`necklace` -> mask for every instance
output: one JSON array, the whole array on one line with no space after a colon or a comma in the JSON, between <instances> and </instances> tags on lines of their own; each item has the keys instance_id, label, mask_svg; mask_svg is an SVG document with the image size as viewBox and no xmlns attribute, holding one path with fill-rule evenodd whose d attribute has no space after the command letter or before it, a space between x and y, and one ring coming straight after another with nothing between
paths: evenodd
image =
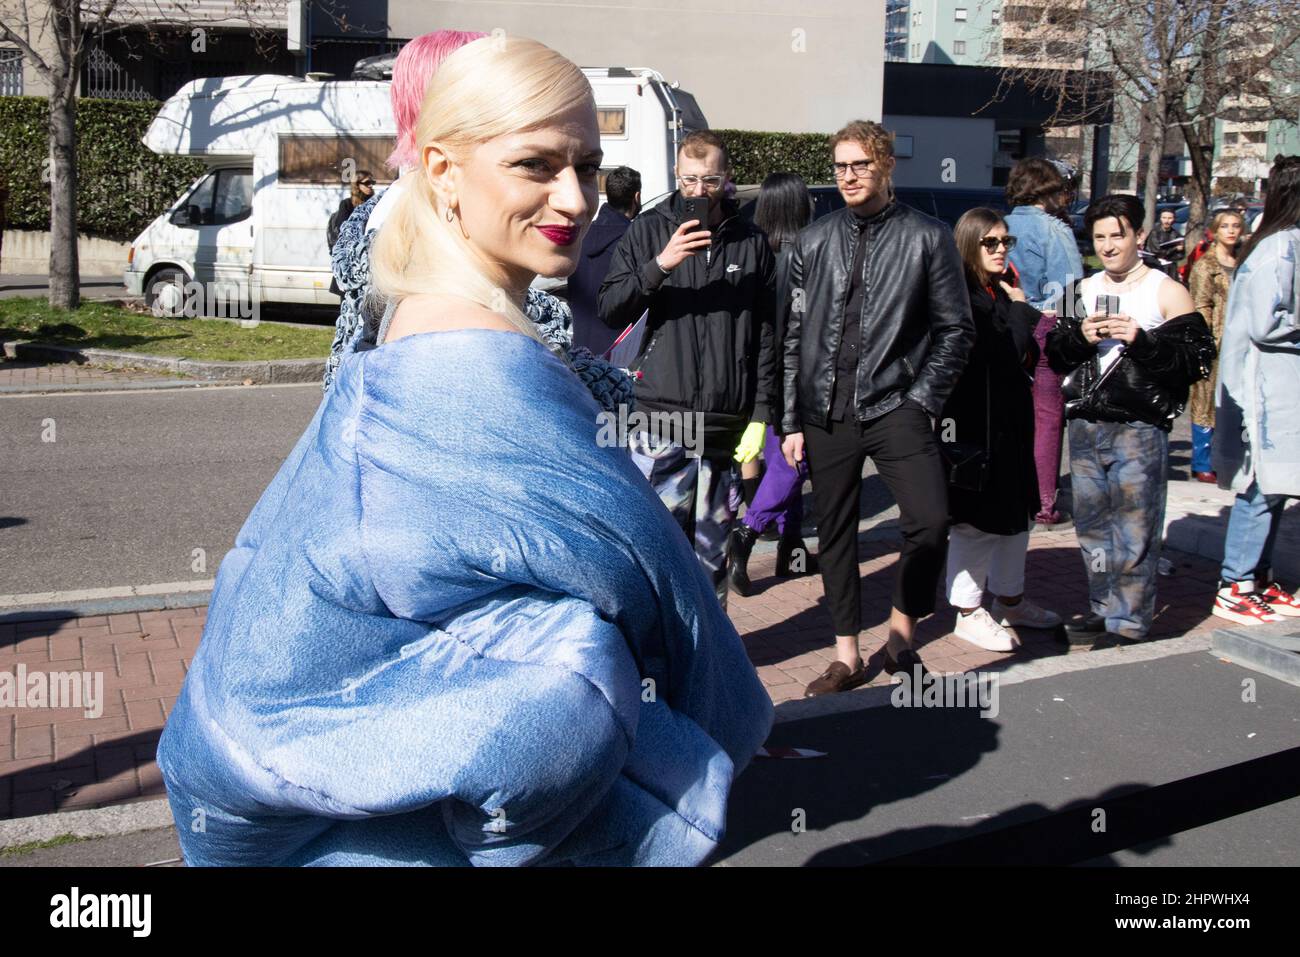
<instances>
[{"instance_id":1,"label":"necklace","mask_svg":"<svg viewBox=\"0 0 1300 957\"><path fill-rule=\"evenodd\" d=\"M1117 289L1126 289L1133 285L1140 279L1144 277L1148 267L1144 263L1140 262L1119 280L1113 280L1108 272L1102 273L1107 284Z\"/></svg>"}]
</instances>

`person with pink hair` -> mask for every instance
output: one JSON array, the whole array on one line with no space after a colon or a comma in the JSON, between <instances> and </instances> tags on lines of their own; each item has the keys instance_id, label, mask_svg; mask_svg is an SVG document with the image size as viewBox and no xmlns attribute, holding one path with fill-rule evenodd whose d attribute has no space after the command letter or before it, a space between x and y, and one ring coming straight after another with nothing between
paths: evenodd
<instances>
[{"instance_id":1,"label":"person with pink hair","mask_svg":"<svg viewBox=\"0 0 1300 957\"><path fill-rule=\"evenodd\" d=\"M488 35L481 32L446 30L438 30L415 38L403 46L394 63L390 93L391 104L397 128L397 137L395 149L386 161L391 169L402 171L415 165L419 159L414 138L414 131L429 82L445 58L463 45Z\"/></svg>"},{"instance_id":2,"label":"person with pink hair","mask_svg":"<svg viewBox=\"0 0 1300 957\"><path fill-rule=\"evenodd\" d=\"M377 333L379 318L367 317L366 298L370 285L369 246L388 209L392 207L400 190L391 188L373 193L340 227L337 240L331 250L331 266L337 290L342 299L336 323L336 332L326 364L323 388L328 390L338 366L358 333L367 324ZM429 82L445 58L465 44L487 36L482 33L448 30L439 30L416 37L403 46L394 63L390 95L397 131L396 145L386 164L399 173L417 163L414 129Z\"/></svg>"}]
</instances>

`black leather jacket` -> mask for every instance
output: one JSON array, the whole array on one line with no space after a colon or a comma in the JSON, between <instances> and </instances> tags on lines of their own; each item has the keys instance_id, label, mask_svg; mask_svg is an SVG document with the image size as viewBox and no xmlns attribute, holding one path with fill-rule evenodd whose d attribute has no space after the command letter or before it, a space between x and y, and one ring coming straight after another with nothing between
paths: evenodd
<instances>
[{"instance_id":1,"label":"black leather jacket","mask_svg":"<svg viewBox=\"0 0 1300 957\"><path fill-rule=\"evenodd\" d=\"M1126 348L1099 388L1098 346L1087 342L1080 325L1085 311L1080 307L1063 313L1047 336L1046 353L1049 365L1058 374L1068 374L1081 367L1079 383L1083 397L1080 403L1066 403L1066 417L1095 422L1143 422L1170 432L1173 422L1186 406L1190 384L1208 377L1217 352L1211 331L1200 313L1192 312L1168 320L1150 332L1140 329L1133 343ZM1077 283L1070 301L1080 302Z\"/></svg>"},{"instance_id":2,"label":"black leather jacket","mask_svg":"<svg viewBox=\"0 0 1300 957\"><path fill-rule=\"evenodd\" d=\"M866 280L861 317L861 345L856 380L855 417L862 422L887 414L909 398L937 417L960 375L974 340L974 328L963 267L951 233L942 222L895 201L864 222L846 208L819 219L800 233L791 253L788 292L779 296L779 326L784 325L784 402L783 433L802 431L805 422L823 426L828 422L850 283L849 276L859 241L870 242L864 261Z\"/></svg>"}]
</instances>

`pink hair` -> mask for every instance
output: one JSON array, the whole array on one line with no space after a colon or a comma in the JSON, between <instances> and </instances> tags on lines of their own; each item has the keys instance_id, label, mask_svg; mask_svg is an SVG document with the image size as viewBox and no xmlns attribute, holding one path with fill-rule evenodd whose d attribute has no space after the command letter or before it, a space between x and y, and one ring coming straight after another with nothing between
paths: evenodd
<instances>
[{"instance_id":1,"label":"pink hair","mask_svg":"<svg viewBox=\"0 0 1300 957\"><path fill-rule=\"evenodd\" d=\"M396 170L413 165L418 161L417 146L414 141L414 130L429 82L445 58L466 44L488 35L484 33L448 30L439 30L416 37L403 46L394 63L390 94L397 130L396 148L386 161L389 167Z\"/></svg>"}]
</instances>

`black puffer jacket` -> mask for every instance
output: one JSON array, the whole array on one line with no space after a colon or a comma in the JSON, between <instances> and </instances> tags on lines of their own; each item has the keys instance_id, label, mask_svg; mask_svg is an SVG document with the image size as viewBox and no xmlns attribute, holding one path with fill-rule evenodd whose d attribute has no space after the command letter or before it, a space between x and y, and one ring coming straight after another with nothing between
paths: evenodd
<instances>
[{"instance_id":1,"label":"black puffer jacket","mask_svg":"<svg viewBox=\"0 0 1300 957\"><path fill-rule=\"evenodd\" d=\"M1099 373L1098 345L1088 343L1082 331L1083 308L1066 309L1049 333L1046 345L1047 360L1054 372L1066 375L1083 365L1080 382L1085 399L1082 406L1073 408L1067 402L1067 417L1096 422L1144 422L1170 432L1174 420L1185 409L1191 383L1207 378L1217 351L1212 334L1199 311L1169 319L1150 332L1140 329L1133 343L1125 347L1117 365L1097 389ZM1067 302L1082 302L1077 282Z\"/></svg>"},{"instance_id":2,"label":"black puffer jacket","mask_svg":"<svg viewBox=\"0 0 1300 957\"><path fill-rule=\"evenodd\" d=\"M859 241L870 242L864 261L866 287L861 316L861 337L856 386L856 418L864 421L884 415L909 398L937 417L960 375L975 337L963 267L950 230L942 222L895 201L864 222L846 208L819 219L799 234L790 258L790 296L779 303L784 323L784 433L801 431L805 422L824 427L829 417L850 282L849 276Z\"/></svg>"},{"instance_id":3,"label":"black puffer jacket","mask_svg":"<svg viewBox=\"0 0 1300 957\"><path fill-rule=\"evenodd\" d=\"M772 329L775 310L775 258L763 232L737 215L736 204L724 200L722 223L714 229L711 247L690 257L665 276L655 260L683 220L680 190L634 219L614 250L610 266L598 295L598 308L603 322L620 330L649 310L645 339L635 367L643 374L636 387L637 406L644 410L686 410L703 413L705 455L730 455L748 422L771 422L771 402L776 390L776 352Z\"/></svg>"}]
</instances>

